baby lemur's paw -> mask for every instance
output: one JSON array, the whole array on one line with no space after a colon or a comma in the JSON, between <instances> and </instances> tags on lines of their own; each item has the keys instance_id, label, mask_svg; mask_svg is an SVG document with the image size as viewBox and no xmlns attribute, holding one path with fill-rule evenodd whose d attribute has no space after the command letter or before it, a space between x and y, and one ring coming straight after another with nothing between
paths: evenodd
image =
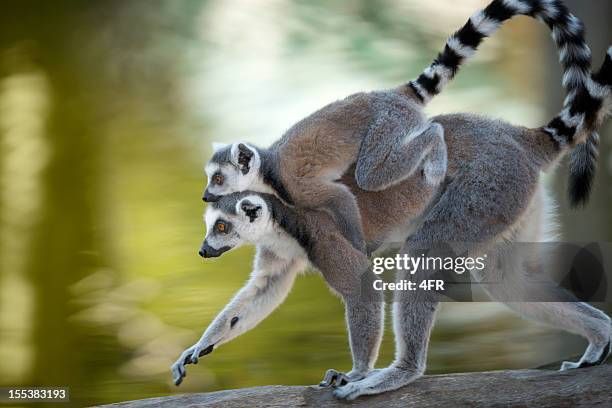
<instances>
[{"instance_id":1,"label":"baby lemur's paw","mask_svg":"<svg viewBox=\"0 0 612 408\"><path fill-rule=\"evenodd\" d=\"M354 381L358 381L366 377L367 373L359 372L353 370L346 374L342 372L333 369L329 369L326 373L324 379L319 384L319 386L324 387L340 387Z\"/></svg>"},{"instance_id":2,"label":"baby lemur's paw","mask_svg":"<svg viewBox=\"0 0 612 408\"><path fill-rule=\"evenodd\" d=\"M428 184L434 186L438 185L442 182L446 175L448 163L447 150L444 138L444 130L441 124L436 123L432 123L431 126L437 136L436 143L434 143L424 163L423 170L423 174Z\"/></svg>"},{"instance_id":3,"label":"baby lemur's paw","mask_svg":"<svg viewBox=\"0 0 612 408\"><path fill-rule=\"evenodd\" d=\"M430 185L435 186L439 185L444 179L446 175L446 169L447 171L446 162L442 163L431 160L427 160L424 165L423 170L423 174L427 183Z\"/></svg>"}]
</instances>

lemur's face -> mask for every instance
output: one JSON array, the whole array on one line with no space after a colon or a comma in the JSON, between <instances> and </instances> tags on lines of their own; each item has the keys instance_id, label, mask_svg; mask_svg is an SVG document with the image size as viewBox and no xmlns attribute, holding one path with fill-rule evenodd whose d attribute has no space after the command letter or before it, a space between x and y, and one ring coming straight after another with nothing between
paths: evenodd
<instances>
[{"instance_id":1,"label":"lemur's face","mask_svg":"<svg viewBox=\"0 0 612 408\"><path fill-rule=\"evenodd\" d=\"M246 244L256 244L267 234L273 232L273 227L269 209L265 200L259 195L247 192L239 192L220 197L217 201L208 205L205 215L207 230L206 236L199 253L203 258L216 257L230 250Z\"/></svg>"},{"instance_id":2,"label":"lemur's face","mask_svg":"<svg viewBox=\"0 0 612 408\"><path fill-rule=\"evenodd\" d=\"M228 145L213 143L214 154L206 166L205 170L208 179L208 183L203 196L204 202L215 202L222 196L235 192L248 190L249 186L253 185L259 172L260 162L259 153L255 148L244 143L236 143Z\"/></svg>"}]
</instances>

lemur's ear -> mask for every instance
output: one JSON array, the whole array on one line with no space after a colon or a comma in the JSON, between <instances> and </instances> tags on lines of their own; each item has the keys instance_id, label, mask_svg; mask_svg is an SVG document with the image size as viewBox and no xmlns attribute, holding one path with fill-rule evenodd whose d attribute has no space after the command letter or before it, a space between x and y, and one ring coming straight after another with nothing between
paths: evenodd
<instances>
[{"instance_id":1,"label":"lemur's ear","mask_svg":"<svg viewBox=\"0 0 612 408\"><path fill-rule=\"evenodd\" d=\"M248 200L243 200L240 205L240 207L242 211L249 219L251 223L256 219L257 219L260 213L262 208L261 205L255 204Z\"/></svg>"},{"instance_id":2,"label":"lemur's ear","mask_svg":"<svg viewBox=\"0 0 612 408\"><path fill-rule=\"evenodd\" d=\"M212 142L212 146L213 152L214 153L222 149L227 146L228 146L228 144L219 142Z\"/></svg>"},{"instance_id":3,"label":"lemur's ear","mask_svg":"<svg viewBox=\"0 0 612 408\"><path fill-rule=\"evenodd\" d=\"M232 158L234 162L240 169L243 174L247 174L250 170L251 164L251 160L256 153L244 143L239 143L232 146Z\"/></svg>"}]
</instances>

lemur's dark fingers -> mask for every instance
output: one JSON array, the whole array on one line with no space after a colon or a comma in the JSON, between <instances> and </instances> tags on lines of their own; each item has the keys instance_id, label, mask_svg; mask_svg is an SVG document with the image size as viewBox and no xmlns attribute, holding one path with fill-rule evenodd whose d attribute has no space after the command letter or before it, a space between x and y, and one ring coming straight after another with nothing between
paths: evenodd
<instances>
[{"instance_id":1,"label":"lemur's dark fingers","mask_svg":"<svg viewBox=\"0 0 612 408\"><path fill-rule=\"evenodd\" d=\"M183 364L175 363L172 368L173 377L173 381L176 386L179 386L182 382L184 377L186 377L186 371Z\"/></svg>"},{"instance_id":2,"label":"lemur's dark fingers","mask_svg":"<svg viewBox=\"0 0 612 408\"><path fill-rule=\"evenodd\" d=\"M202 350L200 350L196 349L189 357L192 364L198 364L199 358L211 353L212 352L214 348L214 344L212 344Z\"/></svg>"},{"instance_id":3,"label":"lemur's dark fingers","mask_svg":"<svg viewBox=\"0 0 612 408\"><path fill-rule=\"evenodd\" d=\"M174 382L175 386L179 386L182 382L184 377L183 376L179 376L174 378Z\"/></svg>"},{"instance_id":4,"label":"lemur's dark fingers","mask_svg":"<svg viewBox=\"0 0 612 408\"><path fill-rule=\"evenodd\" d=\"M212 352L214 348L214 344L213 344L203 349L198 348L200 347L194 347L192 352L187 354L184 359L183 363L184 365L189 364L198 364L199 358L200 357L204 356Z\"/></svg>"},{"instance_id":5,"label":"lemur's dark fingers","mask_svg":"<svg viewBox=\"0 0 612 408\"><path fill-rule=\"evenodd\" d=\"M329 369L326 373L324 379L319 384L319 386L324 387L328 387L332 386L335 387L342 386L348 383L349 381L348 377L343 373L333 369Z\"/></svg>"},{"instance_id":6,"label":"lemur's dark fingers","mask_svg":"<svg viewBox=\"0 0 612 408\"><path fill-rule=\"evenodd\" d=\"M338 373L337 371L333 369L329 369L325 374L324 378L319 384L319 386L323 387L327 387L331 386L332 382L335 381L335 377L336 377Z\"/></svg>"},{"instance_id":7,"label":"lemur's dark fingers","mask_svg":"<svg viewBox=\"0 0 612 408\"><path fill-rule=\"evenodd\" d=\"M341 373L337 379L333 387L341 387L349 383L350 381L348 377L345 374Z\"/></svg>"},{"instance_id":8,"label":"lemur's dark fingers","mask_svg":"<svg viewBox=\"0 0 612 408\"><path fill-rule=\"evenodd\" d=\"M204 349L200 351L199 356L200 357L204 356L211 353L212 352L214 348L214 344L212 344L210 345Z\"/></svg>"}]
</instances>

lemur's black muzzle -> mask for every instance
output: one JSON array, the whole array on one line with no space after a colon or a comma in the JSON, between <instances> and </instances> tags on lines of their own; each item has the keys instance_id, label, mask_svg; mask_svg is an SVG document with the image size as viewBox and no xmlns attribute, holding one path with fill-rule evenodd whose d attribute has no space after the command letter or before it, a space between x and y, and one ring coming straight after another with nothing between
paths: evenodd
<instances>
[{"instance_id":1,"label":"lemur's black muzzle","mask_svg":"<svg viewBox=\"0 0 612 408\"><path fill-rule=\"evenodd\" d=\"M205 202L215 202L219 200L220 196L215 195L209 192L207 188L202 198L202 200Z\"/></svg>"},{"instance_id":2,"label":"lemur's black muzzle","mask_svg":"<svg viewBox=\"0 0 612 408\"><path fill-rule=\"evenodd\" d=\"M205 240L202 246L198 253L201 257L206 258L211 258L218 257L224 253L231 249L231 247L227 246L222 247L218 249L216 249L207 244Z\"/></svg>"}]
</instances>

